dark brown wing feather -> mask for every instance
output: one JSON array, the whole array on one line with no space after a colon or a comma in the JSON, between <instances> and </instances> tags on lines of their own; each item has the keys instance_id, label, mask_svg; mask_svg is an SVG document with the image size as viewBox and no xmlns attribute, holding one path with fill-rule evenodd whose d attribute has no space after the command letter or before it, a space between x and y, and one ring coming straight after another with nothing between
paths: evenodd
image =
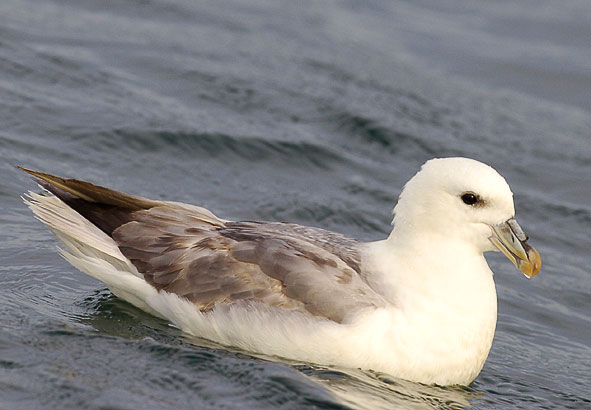
<instances>
[{"instance_id":1,"label":"dark brown wing feather","mask_svg":"<svg viewBox=\"0 0 591 410\"><path fill-rule=\"evenodd\" d=\"M258 222L228 222L217 218L206 209L167 202L149 200L79 181L26 170L42 180L49 190L113 238L124 255L129 258L146 280L159 290L164 290L186 298L205 311L220 303L232 303L240 301L258 301L266 304L304 312L338 322L346 321L348 315L367 307L384 306L384 301L365 282L356 241L345 236L320 229L284 223Z\"/></svg>"},{"instance_id":2,"label":"dark brown wing feather","mask_svg":"<svg viewBox=\"0 0 591 410\"><path fill-rule=\"evenodd\" d=\"M145 198L124 193L95 185L91 183L74 179L67 179L49 174L31 170L21 167L16 167L34 176L39 180L47 182L52 186L60 189L76 197L91 203L99 203L118 207L131 210L147 209L162 203L161 201L156 201Z\"/></svg>"}]
</instances>

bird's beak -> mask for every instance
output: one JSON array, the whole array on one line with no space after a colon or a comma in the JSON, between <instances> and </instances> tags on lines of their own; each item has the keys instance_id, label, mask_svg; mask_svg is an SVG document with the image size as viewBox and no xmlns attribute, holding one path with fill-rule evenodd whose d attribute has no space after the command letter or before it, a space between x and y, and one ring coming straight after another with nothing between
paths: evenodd
<instances>
[{"instance_id":1,"label":"bird's beak","mask_svg":"<svg viewBox=\"0 0 591 410\"><path fill-rule=\"evenodd\" d=\"M503 223L492 226L493 235L489 239L500 251L504 253L507 258L512 261L515 265L526 277L531 278L538 274L541 268L541 258L538 251L527 243L528 238L515 219L512 218Z\"/></svg>"}]
</instances>

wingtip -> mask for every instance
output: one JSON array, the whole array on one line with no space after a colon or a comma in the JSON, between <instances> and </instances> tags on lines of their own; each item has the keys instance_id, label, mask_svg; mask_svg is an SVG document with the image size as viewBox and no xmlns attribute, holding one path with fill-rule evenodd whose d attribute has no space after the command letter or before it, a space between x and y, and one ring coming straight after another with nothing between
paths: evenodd
<instances>
[{"instance_id":1,"label":"wingtip","mask_svg":"<svg viewBox=\"0 0 591 410\"><path fill-rule=\"evenodd\" d=\"M69 179L42 172L31 170L17 165L16 168L32 175L42 187L48 190L59 197L61 197L55 189L64 191L88 202L100 202L106 204L137 210L142 209L147 209L157 205L161 205L162 201L156 201L141 197L124 193L107 188L92 184L92 183L75 179Z\"/></svg>"},{"instance_id":2,"label":"wingtip","mask_svg":"<svg viewBox=\"0 0 591 410\"><path fill-rule=\"evenodd\" d=\"M16 168L25 172L32 176L34 181L36 181L39 185L45 189L48 187L43 184L48 183L56 186L54 179L59 178L52 175L37 171L32 170L21 166L16 166Z\"/></svg>"},{"instance_id":3,"label":"wingtip","mask_svg":"<svg viewBox=\"0 0 591 410\"><path fill-rule=\"evenodd\" d=\"M39 174L41 174L40 172L36 171L23 167L19 165L16 165L15 167L20 170L28 173L34 176L39 177L38 173Z\"/></svg>"}]
</instances>

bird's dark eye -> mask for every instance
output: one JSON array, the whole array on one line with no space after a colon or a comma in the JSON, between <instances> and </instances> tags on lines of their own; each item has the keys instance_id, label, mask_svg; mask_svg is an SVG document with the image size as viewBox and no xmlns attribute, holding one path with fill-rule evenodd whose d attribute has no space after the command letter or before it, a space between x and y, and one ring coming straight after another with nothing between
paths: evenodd
<instances>
[{"instance_id":1,"label":"bird's dark eye","mask_svg":"<svg viewBox=\"0 0 591 410\"><path fill-rule=\"evenodd\" d=\"M471 193L466 193L462 195L461 198L464 203L468 205L473 205L477 203L478 202L478 198L475 194Z\"/></svg>"}]
</instances>

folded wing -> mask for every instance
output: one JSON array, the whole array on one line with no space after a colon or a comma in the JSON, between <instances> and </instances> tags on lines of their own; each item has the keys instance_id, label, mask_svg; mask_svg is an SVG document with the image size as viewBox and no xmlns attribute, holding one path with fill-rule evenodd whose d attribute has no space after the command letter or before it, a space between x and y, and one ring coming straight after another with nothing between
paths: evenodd
<instances>
[{"instance_id":1,"label":"folded wing","mask_svg":"<svg viewBox=\"0 0 591 410\"><path fill-rule=\"evenodd\" d=\"M364 281L357 241L325 230L284 223L260 222L232 222L219 219L207 209L191 205L162 201L155 201L122 193L85 182L25 170L38 178L44 187L110 237L146 280L157 289L176 294L193 302L204 312L222 303L255 302L307 313L340 323L365 308L384 306L384 300Z\"/></svg>"}]
</instances>

